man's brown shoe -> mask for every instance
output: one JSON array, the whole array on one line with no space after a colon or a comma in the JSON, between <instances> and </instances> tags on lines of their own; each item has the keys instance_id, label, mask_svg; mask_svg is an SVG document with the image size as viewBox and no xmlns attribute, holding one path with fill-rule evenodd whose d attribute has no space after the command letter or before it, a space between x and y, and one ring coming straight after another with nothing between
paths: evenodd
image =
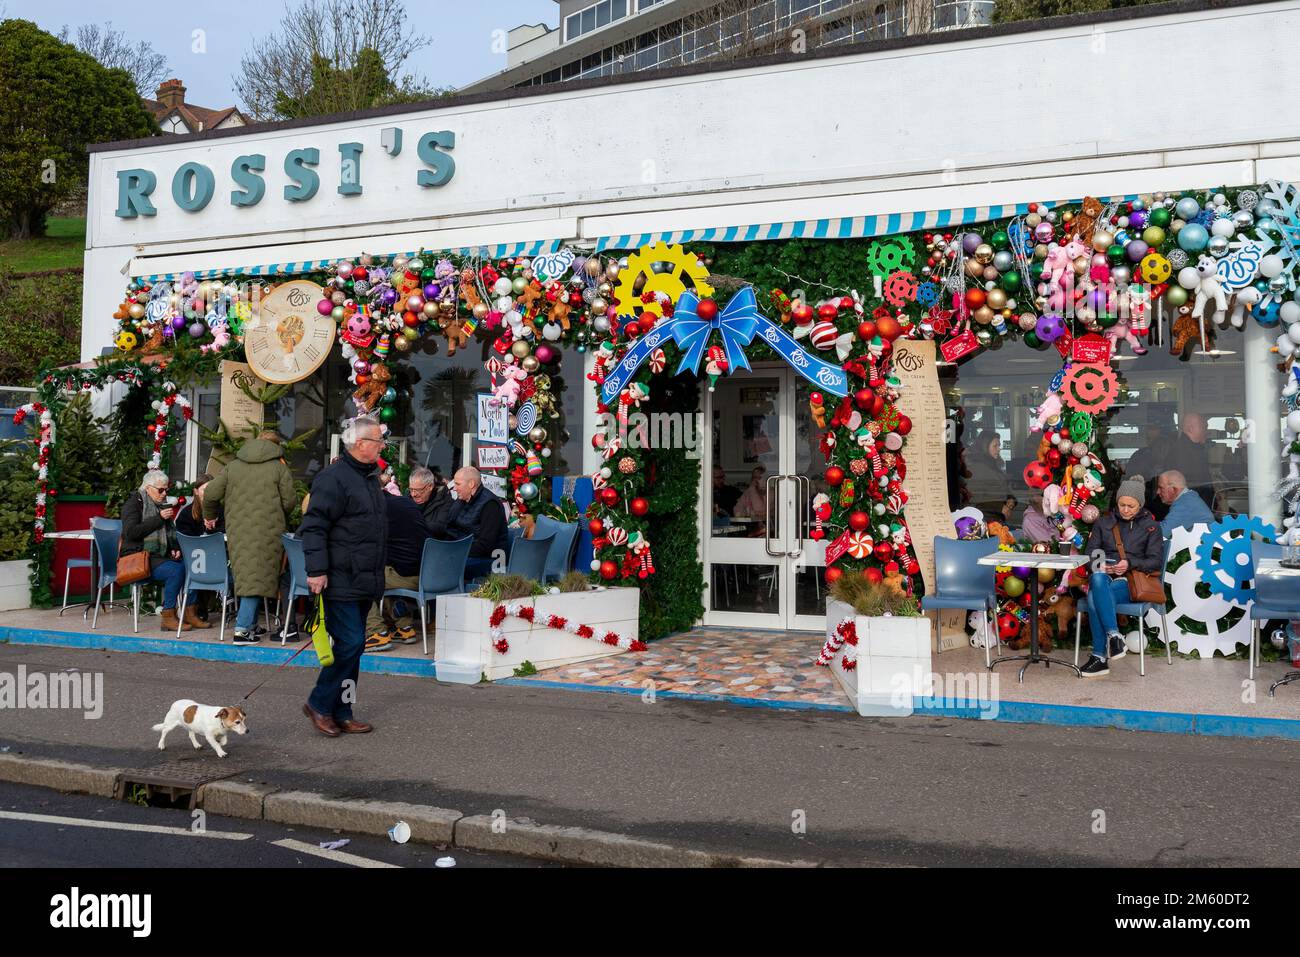
<instances>
[{"instance_id":1,"label":"man's brown shoe","mask_svg":"<svg viewBox=\"0 0 1300 957\"><path fill-rule=\"evenodd\" d=\"M213 627L211 623L199 617L193 605L187 605L184 612L183 621L195 629L204 629Z\"/></svg>"},{"instance_id":2,"label":"man's brown shoe","mask_svg":"<svg viewBox=\"0 0 1300 957\"><path fill-rule=\"evenodd\" d=\"M336 721L336 726L341 732L359 734L372 732L373 725L352 719L347 719L342 721Z\"/></svg>"},{"instance_id":3,"label":"man's brown shoe","mask_svg":"<svg viewBox=\"0 0 1300 957\"><path fill-rule=\"evenodd\" d=\"M309 704L304 704L303 712L319 732L330 737L338 737L341 732L339 727L331 716L322 715L314 711Z\"/></svg>"},{"instance_id":4,"label":"man's brown shoe","mask_svg":"<svg viewBox=\"0 0 1300 957\"><path fill-rule=\"evenodd\" d=\"M160 629L165 632L176 632L178 628L182 631L188 631L192 630L193 626L187 622L182 623L178 617L176 608L162 609L161 616Z\"/></svg>"}]
</instances>

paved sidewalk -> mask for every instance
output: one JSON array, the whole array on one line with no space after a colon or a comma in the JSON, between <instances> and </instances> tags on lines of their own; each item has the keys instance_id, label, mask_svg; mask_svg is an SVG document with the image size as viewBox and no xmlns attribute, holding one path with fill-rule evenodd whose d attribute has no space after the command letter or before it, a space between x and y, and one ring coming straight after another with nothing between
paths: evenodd
<instances>
[{"instance_id":1,"label":"paved sidewalk","mask_svg":"<svg viewBox=\"0 0 1300 957\"><path fill-rule=\"evenodd\" d=\"M877 720L839 712L766 710L661 697L649 704L636 695L573 694L521 685L450 686L423 678L362 674L357 713L380 727L374 735L326 739L310 729L299 710L314 676L308 669L286 669L254 696L249 707L252 735L230 739L230 759L246 769L239 779L345 797L406 801L489 815L495 810L547 824L577 826L735 853L839 863L1031 865L1147 864L1294 865L1300 828L1291 797L1300 769L1300 746L1293 742L1144 734L1110 729L1047 727L929 718ZM235 703L270 672L264 667L142 654L0 645L0 672L78 670L104 673L105 711L100 721L67 711L6 711L0 719L0 749L118 768L142 766L192 753L183 741L160 753L151 727L180 696L215 704ZM1106 833L1093 833L1097 810L1105 811Z\"/></svg>"}]
</instances>

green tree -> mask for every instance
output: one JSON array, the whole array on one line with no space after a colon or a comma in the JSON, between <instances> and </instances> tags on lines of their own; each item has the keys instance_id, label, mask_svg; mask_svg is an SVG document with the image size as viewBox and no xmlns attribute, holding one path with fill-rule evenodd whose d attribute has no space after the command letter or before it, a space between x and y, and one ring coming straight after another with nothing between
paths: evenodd
<instances>
[{"instance_id":1,"label":"green tree","mask_svg":"<svg viewBox=\"0 0 1300 957\"><path fill-rule=\"evenodd\" d=\"M58 488L61 495L95 495L104 493L105 480L104 465L108 458L108 446L101 422L93 416L90 393L82 392L74 397L57 416L55 452L58 466Z\"/></svg>"},{"instance_id":2,"label":"green tree","mask_svg":"<svg viewBox=\"0 0 1300 957\"><path fill-rule=\"evenodd\" d=\"M46 213L86 181L88 144L156 134L157 125L138 99L132 77L123 69L106 69L93 58L28 21L11 19L0 22L0 235L21 238L44 235Z\"/></svg>"},{"instance_id":3,"label":"green tree","mask_svg":"<svg viewBox=\"0 0 1300 957\"><path fill-rule=\"evenodd\" d=\"M338 66L325 55L312 55L310 88L296 96L281 90L276 97L275 113L282 119L295 119L421 100L440 95L441 91L423 89L409 80L399 85L390 78L382 56L378 51L369 48L360 50L351 69Z\"/></svg>"},{"instance_id":4,"label":"green tree","mask_svg":"<svg viewBox=\"0 0 1300 957\"><path fill-rule=\"evenodd\" d=\"M78 272L15 281L0 267L0 385L29 385L36 369L45 361L58 365L78 362L81 337L81 315L82 275Z\"/></svg>"},{"instance_id":5,"label":"green tree","mask_svg":"<svg viewBox=\"0 0 1300 957\"><path fill-rule=\"evenodd\" d=\"M1111 9L1143 5L1162 0L998 0L993 15L993 22L1000 23L1094 12Z\"/></svg>"}]
</instances>

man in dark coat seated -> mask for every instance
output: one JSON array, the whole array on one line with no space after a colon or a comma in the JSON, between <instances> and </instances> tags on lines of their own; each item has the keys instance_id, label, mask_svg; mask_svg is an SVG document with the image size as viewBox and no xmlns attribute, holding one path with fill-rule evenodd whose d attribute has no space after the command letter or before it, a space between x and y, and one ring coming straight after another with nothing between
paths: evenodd
<instances>
[{"instance_id":1,"label":"man in dark coat seated","mask_svg":"<svg viewBox=\"0 0 1300 957\"><path fill-rule=\"evenodd\" d=\"M466 581L489 574L493 571L494 560L500 558L499 570L503 570L507 559L508 540L504 504L483 485L478 469L467 466L455 472L454 483L456 499L441 520L436 520L430 529L437 538L455 541L468 535L474 536L465 570Z\"/></svg>"}]
</instances>

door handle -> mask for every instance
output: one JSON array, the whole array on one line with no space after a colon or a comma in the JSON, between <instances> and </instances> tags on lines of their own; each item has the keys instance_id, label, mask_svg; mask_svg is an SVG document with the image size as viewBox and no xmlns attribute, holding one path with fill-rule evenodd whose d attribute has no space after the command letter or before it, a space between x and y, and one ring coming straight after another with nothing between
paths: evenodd
<instances>
[{"instance_id":1,"label":"door handle","mask_svg":"<svg viewBox=\"0 0 1300 957\"><path fill-rule=\"evenodd\" d=\"M764 517L765 529L764 528L765 550L770 557L782 557L786 555L785 550L777 551L772 550L772 532L774 524L771 520L774 506L779 510L779 504L773 494L773 483L776 483L777 492L779 496L780 482L787 477L776 473L768 477L765 486L766 505Z\"/></svg>"},{"instance_id":2,"label":"door handle","mask_svg":"<svg viewBox=\"0 0 1300 957\"><path fill-rule=\"evenodd\" d=\"M788 476L795 482L795 508L794 513L796 548L792 551L787 553L789 557L797 559L801 557L805 543L806 511L810 501L809 495L811 486L807 476L798 474Z\"/></svg>"}]
</instances>

